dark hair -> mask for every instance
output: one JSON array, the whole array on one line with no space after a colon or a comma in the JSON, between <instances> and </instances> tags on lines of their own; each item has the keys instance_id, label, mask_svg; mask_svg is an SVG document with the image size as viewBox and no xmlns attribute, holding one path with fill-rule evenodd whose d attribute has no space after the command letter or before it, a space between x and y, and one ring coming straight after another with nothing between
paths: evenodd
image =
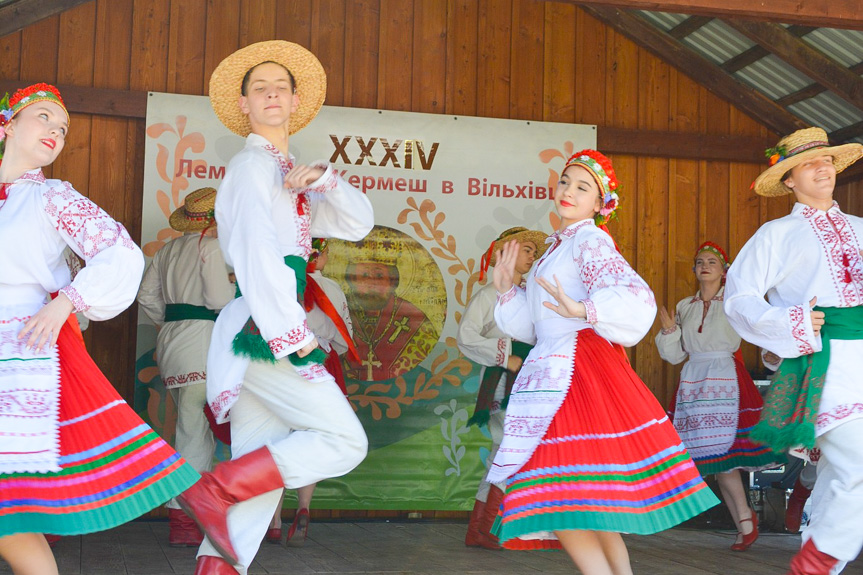
<instances>
[{"instance_id":1,"label":"dark hair","mask_svg":"<svg viewBox=\"0 0 863 575\"><path fill-rule=\"evenodd\" d=\"M251 74L258 66L265 64L275 64L283 68L289 76L292 92L296 93L296 82L291 72L283 65L277 62L271 61L264 61L250 68L243 77L241 85L241 95L246 97L247 93Z\"/></svg>"}]
</instances>

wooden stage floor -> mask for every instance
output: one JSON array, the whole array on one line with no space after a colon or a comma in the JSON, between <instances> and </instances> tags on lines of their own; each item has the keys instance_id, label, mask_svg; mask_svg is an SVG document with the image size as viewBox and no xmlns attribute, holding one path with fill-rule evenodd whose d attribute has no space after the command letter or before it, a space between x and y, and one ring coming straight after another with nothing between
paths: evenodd
<instances>
[{"instance_id":1,"label":"wooden stage floor","mask_svg":"<svg viewBox=\"0 0 863 575\"><path fill-rule=\"evenodd\" d=\"M448 574L503 575L574 574L578 572L563 552L497 552L463 547L466 524L451 522L312 522L307 544L299 549L264 543L249 573L278 575L343 574L395 574L428 575ZM730 532L678 528L650 536L625 536L630 552L635 575L782 575L787 572L788 561L799 545L799 535L764 533L749 551L740 554L727 549L733 540ZM173 549L167 545L168 525L166 521L136 521L103 533L65 538L55 546L60 575L193 575L195 561L195 549ZM843 573L850 575L863 575L863 560L850 564ZM0 575L12 573L6 564L1 564Z\"/></svg>"}]
</instances>

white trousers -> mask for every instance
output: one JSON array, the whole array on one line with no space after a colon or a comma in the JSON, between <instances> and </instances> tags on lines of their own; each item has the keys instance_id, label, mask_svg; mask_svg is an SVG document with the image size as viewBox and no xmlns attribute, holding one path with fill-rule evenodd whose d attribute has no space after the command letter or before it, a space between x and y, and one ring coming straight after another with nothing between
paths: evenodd
<instances>
[{"instance_id":1,"label":"white trousers","mask_svg":"<svg viewBox=\"0 0 863 575\"><path fill-rule=\"evenodd\" d=\"M264 446L268 448L279 470L286 488L294 489L346 474L362 462L368 450L367 437L350 404L331 377L323 381L311 382L299 375L286 358L274 364L258 361L251 362L245 376L240 395L231 409L232 458L236 459ZM238 556L238 563L234 566L241 575L245 575L257 552L275 511L282 503L283 489L279 488L233 505L228 512L228 529L232 544ZM220 556L206 538L197 555Z\"/></svg>"},{"instance_id":2,"label":"white trousers","mask_svg":"<svg viewBox=\"0 0 863 575\"><path fill-rule=\"evenodd\" d=\"M822 454L817 465L817 479L812 494L812 512L809 526L804 533L804 539L813 538L816 548L840 560L840 565L832 573L838 573L846 562L854 560L863 548L863 476L863 445L860 440L863 435L863 419L855 419L840 425L817 438L817 444Z\"/></svg>"},{"instance_id":3,"label":"white trousers","mask_svg":"<svg viewBox=\"0 0 863 575\"><path fill-rule=\"evenodd\" d=\"M492 446L491 451L486 460L486 469L490 469L504 436L504 431L505 411L499 407L503 401L505 394L505 379L502 377L500 382L495 390L493 404L495 407L490 410L490 415L488 426L492 441ZM475 499L486 503L491 485L484 477L481 481ZM505 491L506 481L493 484L502 491Z\"/></svg>"},{"instance_id":4,"label":"white trousers","mask_svg":"<svg viewBox=\"0 0 863 575\"><path fill-rule=\"evenodd\" d=\"M177 420L175 438L175 448L198 473L212 470L215 447L215 440L203 410L206 403L206 386L203 382L168 390L177 408ZM176 509L180 508L175 499L171 499L165 507Z\"/></svg>"}]
</instances>

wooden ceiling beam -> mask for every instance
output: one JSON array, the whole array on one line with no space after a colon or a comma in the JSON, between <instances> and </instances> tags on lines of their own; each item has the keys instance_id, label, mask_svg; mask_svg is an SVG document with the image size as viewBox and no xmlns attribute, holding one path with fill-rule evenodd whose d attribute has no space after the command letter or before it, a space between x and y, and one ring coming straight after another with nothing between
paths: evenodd
<instances>
[{"instance_id":1,"label":"wooden ceiling beam","mask_svg":"<svg viewBox=\"0 0 863 575\"><path fill-rule=\"evenodd\" d=\"M730 59L721 65L721 68L728 73L732 74L752 64L762 58L769 55L769 51L760 45L756 45L736 56ZM801 37L816 29L809 26L790 26L787 30L792 34L798 37Z\"/></svg>"},{"instance_id":2,"label":"wooden ceiling beam","mask_svg":"<svg viewBox=\"0 0 863 575\"><path fill-rule=\"evenodd\" d=\"M845 143L849 140L863 136L863 122L859 122L834 131L828 135L829 141L835 144L841 143Z\"/></svg>"},{"instance_id":3,"label":"wooden ceiling beam","mask_svg":"<svg viewBox=\"0 0 863 575\"><path fill-rule=\"evenodd\" d=\"M781 25L770 23L731 19L726 21L729 26L771 52L779 58L858 108L863 110L863 78L790 33Z\"/></svg>"},{"instance_id":4,"label":"wooden ceiling beam","mask_svg":"<svg viewBox=\"0 0 863 575\"><path fill-rule=\"evenodd\" d=\"M670 30L668 32L669 35L678 40L681 40L693 33L714 19L708 16L690 16Z\"/></svg>"},{"instance_id":5,"label":"wooden ceiling beam","mask_svg":"<svg viewBox=\"0 0 863 575\"><path fill-rule=\"evenodd\" d=\"M0 37L19 31L41 20L93 0L14 0L14 1L0 5Z\"/></svg>"},{"instance_id":6,"label":"wooden ceiling beam","mask_svg":"<svg viewBox=\"0 0 863 575\"><path fill-rule=\"evenodd\" d=\"M802 101L816 96L828 90L822 85L816 83L808 86L796 92L792 93L777 100L776 103L781 106L786 108ZM848 68L856 74L863 74L863 61Z\"/></svg>"},{"instance_id":7,"label":"wooden ceiling beam","mask_svg":"<svg viewBox=\"0 0 863 575\"><path fill-rule=\"evenodd\" d=\"M722 69L683 44L657 29L640 17L613 7L586 5L582 9L629 38L637 44L654 53L667 63L677 68L703 86L748 114L778 134L786 134L803 127L807 124L784 109L762 94L725 73Z\"/></svg>"},{"instance_id":8,"label":"wooden ceiling beam","mask_svg":"<svg viewBox=\"0 0 863 575\"><path fill-rule=\"evenodd\" d=\"M557 0L577 4L619 8L623 9L667 12L709 16L721 18L743 18L781 23L800 24L817 27L824 27L863 30L863 12L860 8L860 0L658 0Z\"/></svg>"},{"instance_id":9,"label":"wooden ceiling beam","mask_svg":"<svg viewBox=\"0 0 863 575\"><path fill-rule=\"evenodd\" d=\"M148 94L146 91L134 91L58 85L59 90L69 111L75 113L113 116L129 118L145 118ZM15 90L28 86L33 82L0 80L0 94L6 93L13 94Z\"/></svg>"}]
</instances>

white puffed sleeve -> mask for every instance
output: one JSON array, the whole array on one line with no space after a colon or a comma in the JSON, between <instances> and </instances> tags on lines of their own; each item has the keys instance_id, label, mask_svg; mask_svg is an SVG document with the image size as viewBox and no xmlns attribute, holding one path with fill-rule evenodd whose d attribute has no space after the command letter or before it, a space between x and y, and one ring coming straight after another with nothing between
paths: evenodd
<instances>
[{"instance_id":1,"label":"white puffed sleeve","mask_svg":"<svg viewBox=\"0 0 863 575\"><path fill-rule=\"evenodd\" d=\"M511 339L504 337L495 337L494 334L498 332L494 316L496 293L494 289L484 288L475 293L468 303L458 328L457 335L457 344L462 353L471 360L481 365L506 367L508 358L511 352Z\"/></svg>"},{"instance_id":2,"label":"white puffed sleeve","mask_svg":"<svg viewBox=\"0 0 863 575\"><path fill-rule=\"evenodd\" d=\"M68 286L59 289L73 302L76 312L82 312L90 320L108 320L125 310L135 299L144 269L144 259L141 250L132 240L125 228L90 200L80 194L67 182L56 181L54 185L42 187L42 202L45 215L64 241L86 264Z\"/></svg>"},{"instance_id":3,"label":"white puffed sleeve","mask_svg":"<svg viewBox=\"0 0 863 575\"><path fill-rule=\"evenodd\" d=\"M617 250L610 236L598 228L591 227L583 229L572 243L573 257L588 295L583 301L587 312L587 320L598 334L610 341L627 347L637 344L649 330L655 320L656 308L654 295L646 283L633 269Z\"/></svg>"}]
</instances>

